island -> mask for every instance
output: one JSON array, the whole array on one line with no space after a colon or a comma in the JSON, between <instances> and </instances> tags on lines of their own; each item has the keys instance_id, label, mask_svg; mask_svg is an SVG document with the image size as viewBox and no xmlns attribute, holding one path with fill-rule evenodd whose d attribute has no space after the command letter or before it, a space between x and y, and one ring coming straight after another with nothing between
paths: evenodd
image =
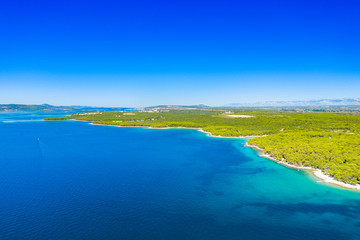
<instances>
[{"instance_id":1,"label":"island","mask_svg":"<svg viewBox=\"0 0 360 240\"><path fill-rule=\"evenodd\" d=\"M34 111L55 112L77 112L98 111L110 111L127 110L131 110L128 108L113 108L99 107L77 106L57 106L46 104L38 105L16 104L0 104L0 112L5 111L3 112L14 111Z\"/></svg>"},{"instance_id":2,"label":"island","mask_svg":"<svg viewBox=\"0 0 360 240\"><path fill-rule=\"evenodd\" d=\"M250 138L246 145L259 150L262 155L287 166L303 169L312 169L315 175L325 181L346 187L360 189L360 113L355 111L322 112L313 109L306 111L267 109L233 109L170 107L154 107L156 108L139 109L132 111L101 111L72 114L64 117L48 118L43 120L71 120L88 121L94 124L127 127L172 128L192 128L197 129L215 137L235 137Z\"/></svg>"}]
</instances>

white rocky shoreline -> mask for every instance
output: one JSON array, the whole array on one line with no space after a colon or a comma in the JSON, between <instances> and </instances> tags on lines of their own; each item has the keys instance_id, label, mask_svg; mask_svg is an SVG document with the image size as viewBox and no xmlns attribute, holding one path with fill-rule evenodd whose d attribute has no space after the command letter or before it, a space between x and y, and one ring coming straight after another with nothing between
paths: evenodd
<instances>
[{"instance_id":1,"label":"white rocky shoreline","mask_svg":"<svg viewBox=\"0 0 360 240\"><path fill-rule=\"evenodd\" d=\"M324 182L326 183L335 184L335 185L350 189L360 190L360 185L358 184L355 185L339 181L332 177L327 175L322 171L320 169L316 169L311 167L301 166L297 166L293 164L283 161L274 158L269 155L264 153L264 150L254 145L251 145L247 143L246 142L245 146L255 149L261 152L260 156L263 157L270 159L278 163L294 169L311 170L314 176L315 176L320 179Z\"/></svg>"}]
</instances>

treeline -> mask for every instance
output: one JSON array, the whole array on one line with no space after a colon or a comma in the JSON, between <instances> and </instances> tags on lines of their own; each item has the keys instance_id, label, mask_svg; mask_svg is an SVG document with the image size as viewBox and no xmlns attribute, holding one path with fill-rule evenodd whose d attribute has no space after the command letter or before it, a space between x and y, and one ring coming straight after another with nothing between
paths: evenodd
<instances>
[{"instance_id":1,"label":"treeline","mask_svg":"<svg viewBox=\"0 0 360 240\"><path fill-rule=\"evenodd\" d=\"M49 121L56 121L65 120L69 120L69 117L56 117L52 118L44 118L44 120Z\"/></svg>"}]
</instances>

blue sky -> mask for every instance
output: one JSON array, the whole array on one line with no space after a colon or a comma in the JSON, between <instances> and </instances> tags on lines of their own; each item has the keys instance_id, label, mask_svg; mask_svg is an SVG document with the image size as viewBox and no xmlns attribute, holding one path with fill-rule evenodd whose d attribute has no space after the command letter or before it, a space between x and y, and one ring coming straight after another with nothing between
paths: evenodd
<instances>
[{"instance_id":1,"label":"blue sky","mask_svg":"<svg viewBox=\"0 0 360 240\"><path fill-rule=\"evenodd\" d=\"M304 100L326 98L360 97L360 1L260 1L256 0L240 1L93 1L30 1L2 0L0 10L0 103L14 103L70 105L123 106L144 106L162 104L199 104L218 105L237 102L251 102L271 100Z\"/></svg>"}]
</instances>

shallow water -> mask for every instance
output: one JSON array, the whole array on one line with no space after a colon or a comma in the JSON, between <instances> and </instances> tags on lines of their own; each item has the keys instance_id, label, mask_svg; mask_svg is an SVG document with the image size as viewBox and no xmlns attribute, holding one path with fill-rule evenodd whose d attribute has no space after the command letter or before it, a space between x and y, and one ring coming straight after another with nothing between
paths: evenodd
<instances>
[{"instance_id":1,"label":"shallow water","mask_svg":"<svg viewBox=\"0 0 360 240\"><path fill-rule=\"evenodd\" d=\"M244 146L246 140L213 138L195 130L183 129L167 129L121 128L105 126L96 126L83 122L68 121L54 122L39 121L45 116L62 114L35 112L1 112L0 120L0 239L127 239L131 240L222 239L278 239L322 239L351 240L360 239L360 193L323 184L306 172L287 168L257 155L256 151Z\"/></svg>"}]
</instances>

